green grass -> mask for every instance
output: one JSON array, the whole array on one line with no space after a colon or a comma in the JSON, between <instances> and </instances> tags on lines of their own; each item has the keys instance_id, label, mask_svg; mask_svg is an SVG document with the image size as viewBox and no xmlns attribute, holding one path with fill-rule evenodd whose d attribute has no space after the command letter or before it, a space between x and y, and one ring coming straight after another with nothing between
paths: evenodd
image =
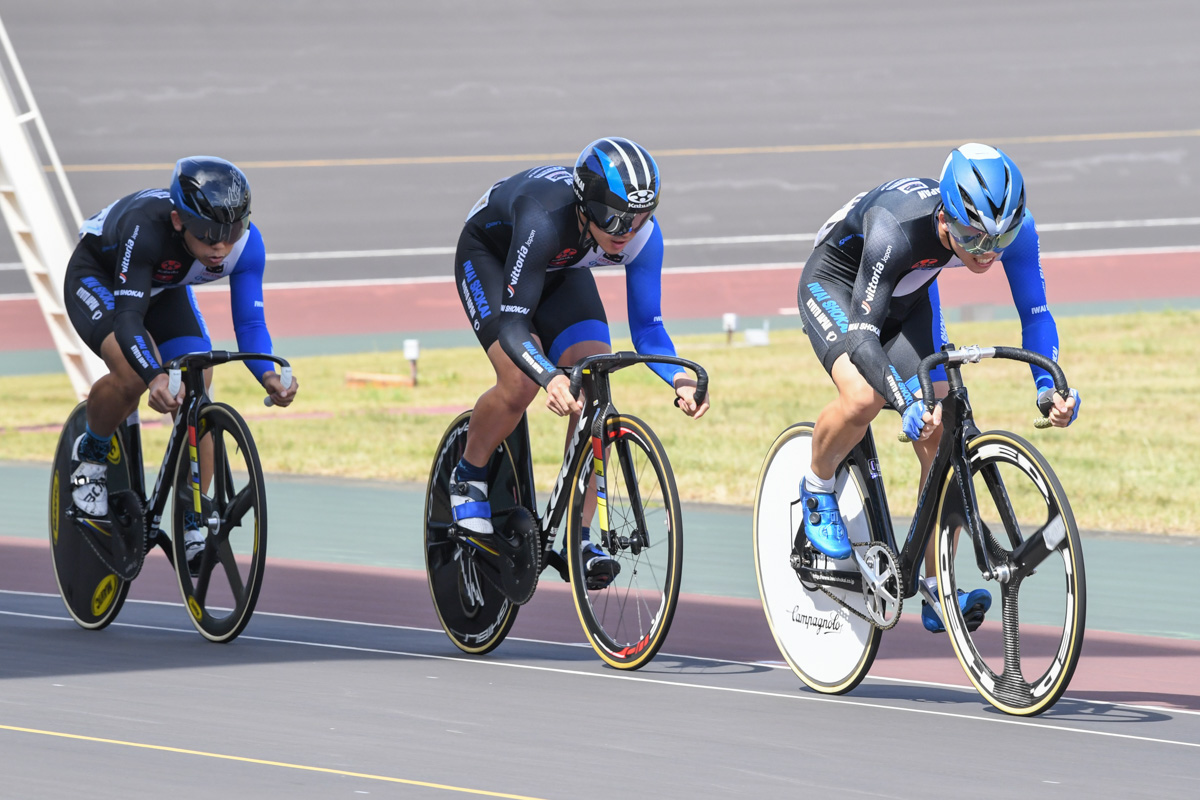
<instances>
[{"instance_id":1,"label":"green grass","mask_svg":"<svg viewBox=\"0 0 1200 800\"><path fill-rule=\"evenodd\" d=\"M964 370L979 427L1010 430L1032 441L1050 460L1069 494L1080 526L1086 529L1200 533L1200 369L1200 311L1104 317L1074 317L1060 320L1061 362L1071 383L1084 393L1083 414L1069 430L1034 431L1033 385L1025 365L991 361ZM484 353L474 348L426 351L422 359L419 388L346 388L347 371L408 373L408 365L398 353L298 358L293 361L302 390L291 409L264 409L260 389L241 366L218 369L216 397L237 407L249 418L266 471L425 482L435 445L457 409L466 409L493 381ZM727 347L723 335L679 337L679 353L706 365L712 380L714 407L703 420L691 421L671 406L671 390L644 367L629 368L613 377L618 408L647 420L666 445L684 499L750 505L764 454L777 434L792 422L813 419L834 392L800 331L779 331L769 347ZM58 431L27 429L60 424L75 404L65 376L0 377L0 459L50 461ZM910 446L897 443L898 416L887 411L876 424L877 440L894 512L908 512L915 496L917 463ZM538 400L529 410L538 486L549 488L559 467L566 426ZM957 344L1019 344L1019 329L1014 321L956 324L949 333ZM147 453L159 453L165 445L165 427L145 430ZM159 417L143 408L144 421Z\"/></svg>"}]
</instances>

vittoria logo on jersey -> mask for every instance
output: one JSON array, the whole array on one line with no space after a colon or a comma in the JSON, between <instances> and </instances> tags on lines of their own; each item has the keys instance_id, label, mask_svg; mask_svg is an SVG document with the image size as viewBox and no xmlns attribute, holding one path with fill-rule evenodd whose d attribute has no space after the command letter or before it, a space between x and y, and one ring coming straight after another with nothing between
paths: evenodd
<instances>
[{"instance_id":1,"label":"vittoria logo on jersey","mask_svg":"<svg viewBox=\"0 0 1200 800\"><path fill-rule=\"evenodd\" d=\"M562 266L569 263L577 255L578 251L573 248L566 248L559 253L548 262L549 266Z\"/></svg>"},{"instance_id":2,"label":"vittoria logo on jersey","mask_svg":"<svg viewBox=\"0 0 1200 800\"><path fill-rule=\"evenodd\" d=\"M510 275L510 280L506 289L508 297L512 298L515 294L515 288L519 281L523 269L524 261L529 251L529 247L532 243L535 237L536 229L531 230L525 243L518 249L516 261L513 269Z\"/></svg>"}]
</instances>

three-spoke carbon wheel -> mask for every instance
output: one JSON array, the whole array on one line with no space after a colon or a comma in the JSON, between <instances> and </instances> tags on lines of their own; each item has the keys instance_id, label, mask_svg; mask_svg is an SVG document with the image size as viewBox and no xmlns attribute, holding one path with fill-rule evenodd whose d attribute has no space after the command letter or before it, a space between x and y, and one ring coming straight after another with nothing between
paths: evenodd
<instances>
[{"instance_id":1,"label":"three-spoke carbon wheel","mask_svg":"<svg viewBox=\"0 0 1200 800\"><path fill-rule=\"evenodd\" d=\"M215 642L230 642L242 632L252 616L262 584L266 557L267 533L266 501L263 476L258 454L245 422L233 408L221 403L211 403L200 409L195 437L178 455L174 471L172 503L172 538L173 556L182 597L195 627L206 638ZM204 546L195 577L190 572L186 551L185 532L185 511L194 511L198 505L201 509ZM211 453L211 469L200 468L200 453Z\"/></svg>"},{"instance_id":2,"label":"three-spoke carbon wheel","mask_svg":"<svg viewBox=\"0 0 1200 800\"><path fill-rule=\"evenodd\" d=\"M471 412L464 412L450 425L437 449L428 484L425 508L425 549L428 583L439 621L445 632L459 649L470 654L487 654L502 642L515 622L518 607L481 573L487 567L479 563L476 550L451 536L453 521L450 493L451 475L465 449ZM504 525L510 512L519 507L522 490L510 445L507 439L493 454L488 465L489 500L493 515L493 523L499 530Z\"/></svg>"},{"instance_id":3,"label":"three-spoke carbon wheel","mask_svg":"<svg viewBox=\"0 0 1200 800\"><path fill-rule=\"evenodd\" d=\"M755 497L753 521L754 558L762 605L778 648L796 675L814 691L838 695L854 689L868 673L879 646L882 632L874 624L846 609L845 603L864 614L869 613L862 591L829 587L828 592L802 582L792 558L810 558L814 568L844 570L856 578L859 572L848 562L834 562L806 547L801 529L804 513L799 498L799 484L811 460L813 423L799 423L785 430L772 445L764 461ZM860 546L872 541L864 484L858 471L843 464L836 473L836 489L840 512L851 542ZM875 597L876 606L886 611L887 605L883 598ZM794 552L797 540L801 541L801 552Z\"/></svg>"},{"instance_id":4,"label":"three-spoke carbon wheel","mask_svg":"<svg viewBox=\"0 0 1200 800\"><path fill-rule=\"evenodd\" d=\"M967 443L972 485L983 528L979 543L971 539L962 511L961 493L952 473L941 490L937 539L939 597L954 650L971 681L988 702L1011 715L1036 715L1051 707L1065 692L1078 662L1084 638L1086 601L1083 554L1078 532L1066 495L1048 463L1027 441L1010 433L998 431L981 434ZM983 624L971 632L955 599L959 590L967 592L984 587L993 593L993 604ZM986 583L981 562L992 564L991 580Z\"/></svg>"},{"instance_id":5,"label":"three-spoke carbon wheel","mask_svg":"<svg viewBox=\"0 0 1200 800\"><path fill-rule=\"evenodd\" d=\"M606 498L598 498L596 510L589 515L590 541L601 547L620 566L614 579L603 589L589 590L583 568L581 530L585 496L572 490L567 510L567 556L576 608L591 645L605 662L619 669L637 669L652 660L667 636L677 605L681 579L683 540L679 499L671 467L659 439L642 420L627 414L608 419L604 440L607 453ZM580 455L567 486L585 485L594 467L591 453Z\"/></svg>"}]
</instances>

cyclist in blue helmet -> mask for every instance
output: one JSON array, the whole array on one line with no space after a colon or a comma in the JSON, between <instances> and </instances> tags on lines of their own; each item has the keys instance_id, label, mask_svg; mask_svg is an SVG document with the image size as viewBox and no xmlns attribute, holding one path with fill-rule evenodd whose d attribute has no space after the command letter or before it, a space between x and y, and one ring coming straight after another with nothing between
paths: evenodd
<instances>
[{"instance_id":1,"label":"cyclist in blue helmet","mask_svg":"<svg viewBox=\"0 0 1200 800\"><path fill-rule=\"evenodd\" d=\"M147 390L149 407L161 413L176 412L184 390L172 396L162 364L182 354L213 349L208 332L191 287L228 277L234 326L240 350L271 354L272 346L264 315L263 286L265 251L260 233L250 221L251 193L245 174L233 164L217 157L195 156L178 160L168 189L147 189L121 198L84 222L66 271L64 293L68 317L86 345L104 360L109 371L92 386L87 399L87 428L74 445L73 501L86 516L104 518L108 512L105 460L113 432L135 409ZM272 362L253 361L245 363L278 407L291 404L299 383L284 388ZM188 552L195 555L204 547L197 519L187 518Z\"/></svg>"},{"instance_id":2,"label":"cyclist in blue helmet","mask_svg":"<svg viewBox=\"0 0 1200 800\"><path fill-rule=\"evenodd\" d=\"M938 351L947 341L935 280L942 269L961 267L980 274L999 264L1005 272L1022 325L1022 346L1058 360L1058 333L1047 304L1035 221L1026 207L1024 180L1011 158L993 147L972 142L956 149L948 156L939 179L904 178L887 182L852 199L821 227L799 283L798 302L809 340L838 389L838 397L821 411L814 428L812 461L800 487L807 536L817 550L834 559L849 558L852 549L838 511L833 481L836 468L886 403L902 414L902 428L911 439L921 464L922 485L934 458L941 415L940 404L931 414L920 401L916 371L921 358ZM1076 390L1067 401L1053 393L1051 376L1033 366L1036 402L1050 403L1049 420L1061 428L1075 420L1081 404ZM958 597L970 628L978 627L992 600L988 592L977 590ZM922 616L927 630L944 631L939 610L926 607ZM937 395L946 393L944 369L933 372ZM926 576L934 575L931 552L926 558Z\"/></svg>"},{"instance_id":3,"label":"cyclist in blue helmet","mask_svg":"<svg viewBox=\"0 0 1200 800\"><path fill-rule=\"evenodd\" d=\"M588 144L572 167L549 165L524 170L491 186L470 211L458 242L455 263L456 282L467 318L495 371L496 383L475 404L463 456L452 478L453 515L461 527L482 538L493 534L485 469L494 450L512 432L540 389L546 391L548 407L559 416L570 416L572 429L583 407L571 394L565 369L585 357L612 350L608 322L591 268L617 265L625 272L628 319L634 346L639 352L674 355L674 346L664 326L661 311L662 234L655 214L661 191L659 168L645 148L627 139L609 136ZM709 405L694 403L695 381L679 367L655 363L650 368L675 388L679 407L691 417L701 417ZM585 563L589 584L599 588L616 576L617 562L595 545L585 545Z\"/></svg>"}]
</instances>

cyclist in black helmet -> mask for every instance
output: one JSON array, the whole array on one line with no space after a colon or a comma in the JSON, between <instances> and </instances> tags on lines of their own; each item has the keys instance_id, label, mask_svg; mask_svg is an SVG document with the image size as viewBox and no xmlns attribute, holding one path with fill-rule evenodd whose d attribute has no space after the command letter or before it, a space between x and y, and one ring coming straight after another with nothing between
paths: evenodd
<instances>
[{"instance_id":1,"label":"cyclist in black helmet","mask_svg":"<svg viewBox=\"0 0 1200 800\"><path fill-rule=\"evenodd\" d=\"M149 390L149 406L162 414L178 409L183 392L171 395L163 363L185 353L213 349L191 287L229 276L234 326L240 350L271 353L271 340L264 318L262 281L266 254L258 229L250 222L251 196L248 182L240 168L218 157L198 156L178 160L169 189L148 189L123 197L84 222L66 272L64 292L68 316L87 346L104 360L109 371L90 388L87 406L87 431L75 442L74 503L87 516L104 517L108 510L104 462L112 435L121 422L137 409L141 395ZM290 405L298 389L296 381L285 390L271 362L245 362L277 406ZM196 553L203 548L198 524L186 526L198 544Z\"/></svg>"},{"instance_id":2,"label":"cyclist in black helmet","mask_svg":"<svg viewBox=\"0 0 1200 800\"><path fill-rule=\"evenodd\" d=\"M623 266L626 277L629 326L638 352L673 355L675 350L661 320L662 235L654 215L661 191L658 167L646 149L626 138L597 139L583 150L573 168L541 165L495 183L472 208L458 242L455 265L456 282L466 314L496 373L496 384L475 403L464 455L453 475L452 502L457 523L479 537L493 534L485 471L491 452L513 431L540 388L546 390L548 407L559 416L571 415L573 427L582 406L570 393L564 369L583 358L612 350L607 319L590 267ZM679 367L655 363L650 368L675 388L678 406L694 419L704 415L709 403L694 403L695 382ZM595 545L585 545L585 565L590 583L603 586L615 576L616 562Z\"/></svg>"}]
</instances>

